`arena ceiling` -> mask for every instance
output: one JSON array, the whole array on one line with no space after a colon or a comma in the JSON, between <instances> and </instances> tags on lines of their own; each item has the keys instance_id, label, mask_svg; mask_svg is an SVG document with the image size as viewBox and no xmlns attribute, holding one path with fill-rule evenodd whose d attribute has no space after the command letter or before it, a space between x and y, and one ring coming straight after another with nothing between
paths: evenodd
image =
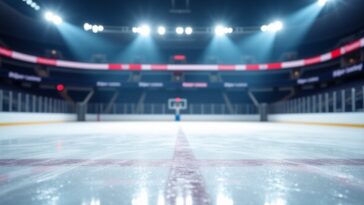
<instances>
[{"instance_id":1,"label":"arena ceiling","mask_svg":"<svg viewBox=\"0 0 364 205\"><path fill-rule=\"evenodd\" d=\"M180 25L189 25L193 27L213 27L219 22L230 26L251 27L258 28L262 25L277 19L285 21L285 29L277 35L275 41L280 46L289 44L296 32L303 37L293 44L298 47L323 42L324 46L316 52L321 53L329 45L344 37L357 32L364 28L363 12L364 8L364 0L333 0L313 17L306 8L316 3L316 0L278 0L274 1L268 0L211 0L207 1L195 0L134 0L130 1L114 0L59 0L55 1L33 0L42 7L40 11L33 10L21 0L5 0L0 3L0 36L9 39L21 39L39 42L46 44L65 44L63 37L58 31L44 21L43 14L45 10L51 10L60 14L65 21L81 29L84 23L88 22L112 27L135 26L144 21L155 26L161 24L172 27ZM165 47L174 48L180 46L191 48L206 48L212 36L192 36L183 43L160 42ZM307 27L304 34L296 29L301 26L301 22L289 23L289 19L300 14L303 20L312 18L312 23ZM122 42L129 41L134 37L130 36L108 33L99 35ZM246 37L242 35L233 37L239 40ZM288 50L292 50L291 46Z\"/></svg>"},{"instance_id":2,"label":"arena ceiling","mask_svg":"<svg viewBox=\"0 0 364 205\"><path fill-rule=\"evenodd\" d=\"M68 21L82 24L86 21L92 21L107 25L132 25L141 21L149 21L174 25L181 23L188 23L194 26L201 26L213 24L217 21L223 21L234 25L251 26L260 25L274 18L284 18L315 2L315 0L277 0L273 1L269 0L211 0L207 1L195 0L129 0L61 0L54 1L44 0L34 0L44 9L59 11ZM333 2L325 9L324 14L338 15L341 16L343 22L347 22L348 27L362 20L360 15L363 10L364 1L358 0L332 0ZM21 12L26 14L27 7L19 0L4 0L9 4ZM188 10L191 12L180 14L170 11L173 10ZM172 8L172 1L176 5ZM184 4L188 2L187 6Z\"/></svg>"}]
</instances>

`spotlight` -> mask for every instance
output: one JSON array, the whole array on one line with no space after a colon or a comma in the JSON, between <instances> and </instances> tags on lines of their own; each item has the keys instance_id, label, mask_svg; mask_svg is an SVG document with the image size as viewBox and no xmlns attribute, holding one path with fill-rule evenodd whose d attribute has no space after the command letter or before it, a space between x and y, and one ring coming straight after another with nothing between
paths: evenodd
<instances>
[{"instance_id":1,"label":"spotlight","mask_svg":"<svg viewBox=\"0 0 364 205\"><path fill-rule=\"evenodd\" d=\"M40 9L40 6L35 2L32 1L34 0L21 0L30 7L37 11Z\"/></svg>"},{"instance_id":2,"label":"spotlight","mask_svg":"<svg viewBox=\"0 0 364 205\"><path fill-rule=\"evenodd\" d=\"M275 22L268 24L270 25L265 25L261 26L261 31L264 32L277 32L282 30L284 26L282 22L280 21L275 21Z\"/></svg>"},{"instance_id":3,"label":"spotlight","mask_svg":"<svg viewBox=\"0 0 364 205\"><path fill-rule=\"evenodd\" d=\"M329 0L318 0L318 4L321 6L325 6L328 1Z\"/></svg>"},{"instance_id":4,"label":"spotlight","mask_svg":"<svg viewBox=\"0 0 364 205\"><path fill-rule=\"evenodd\" d=\"M272 24L273 26L273 31L279 31L283 29L283 23L281 21L277 21Z\"/></svg>"},{"instance_id":5,"label":"spotlight","mask_svg":"<svg viewBox=\"0 0 364 205\"><path fill-rule=\"evenodd\" d=\"M97 25L93 25L92 28L92 32L95 33L99 32L99 27Z\"/></svg>"},{"instance_id":6,"label":"spotlight","mask_svg":"<svg viewBox=\"0 0 364 205\"><path fill-rule=\"evenodd\" d=\"M183 27L178 27L176 28L176 32L178 35L182 35L184 32L184 31Z\"/></svg>"},{"instance_id":7,"label":"spotlight","mask_svg":"<svg viewBox=\"0 0 364 205\"><path fill-rule=\"evenodd\" d=\"M85 31L88 31L92 29L92 25L88 24L90 23L85 23L83 27Z\"/></svg>"},{"instance_id":8,"label":"spotlight","mask_svg":"<svg viewBox=\"0 0 364 205\"><path fill-rule=\"evenodd\" d=\"M261 25L261 31L263 32L267 32L268 30L268 26L267 25L263 25L262 27Z\"/></svg>"},{"instance_id":9,"label":"spotlight","mask_svg":"<svg viewBox=\"0 0 364 205\"><path fill-rule=\"evenodd\" d=\"M159 26L157 30L158 34L160 35L164 35L166 32L166 28L162 26Z\"/></svg>"},{"instance_id":10,"label":"spotlight","mask_svg":"<svg viewBox=\"0 0 364 205\"><path fill-rule=\"evenodd\" d=\"M61 17L59 16L54 16L53 23L57 25L60 25L63 21Z\"/></svg>"},{"instance_id":11,"label":"spotlight","mask_svg":"<svg viewBox=\"0 0 364 205\"><path fill-rule=\"evenodd\" d=\"M44 16L47 21L52 21L54 14L51 12L46 12Z\"/></svg>"},{"instance_id":12,"label":"spotlight","mask_svg":"<svg viewBox=\"0 0 364 205\"><path fill-rule=\"evenodd\" d=\"M138 33L144 36L146 36L150 34L150 27L147 25L143 25L139 27L133 27L132 30L133 33Z\"/></svg>"},{"instance_id":13,"label":"spotlight","mask_svg":"<svg viewBox=\"0 0 364 205\"><path fill-rule=\"evenodd\" d=\"M194 32L193 31L192 27L186 27L185 29L185 33L186 35L190 35Z\"/></svg>"},{"instance_id":14,"label":"spotlight","mask_svg":"<svg viewBox=\"0 0 364 205\"><path fill-rule=\"evenodd\" d=\"M150 34L150 27L147 25L141 25L143 26L139 27L139 33L144 36L146 36Z\"/></svg>"},{"instance_id":15,"label":"spotlight","mask_svg":"<svg viewBox=\"0 0 364 205\"><path fill-rule=\"evenodd\" d=\"M219 36L222 36L226 34L231 34L233 32L233 28L230 27L226 27L224 26L219 25L215 27L215 34Z\"/></svg>"},{"instance_id":16,"label":"spotlight","mask_svg":"<svg viewBox=\"0 0 364 205\"><path fill-rule=\"evenodd\" d=\"M100 32L104 31L104 28L101 24L100 26L99 24L98 29Z\"/></svg>"},{"instance_id":17,"label":"spotlight","mask_svg":"<svg viewBox=\"0 0 364 205\"><path fill-rule=\"evenodd\" d=\"M219 25L215 27L215 34L219 36L221 36L225 34L224 31L224 27Z\"/></svg>"},{"instance_id":18,"label":"spotlight","mask_svg":"<svg viewBox=\"0 0 364 205\"><path fill-rule=\"evenodd\" d=\"M45 19L50 22L54 23L56 25L60 25L63 21L61 17L49 11L47 11L44 15Z\"/></svg>"},{"instance_id":19,"label":"spotlight","mask_svg":"<svg viewBox=\"0 0 364 205\"><path fill-rule=\"evenodd\" d=\"M228 27L227 29L226 27L227 33L231 34L232 32L233 34L233 28L232 27Z\"/></svg>"},{"instance_id":20,"label":"spotlight","mask_svg":"<svg viewBox=\"0 0 364 205\"><path fill-rule=\"evenodd\" d=\"M100 25L94 25L87 23L86 22L83 26L83 27L85 31L90 31L90 30L94 33L96 33L104 31L104 26Z\"/></svg>"}]
</instances>

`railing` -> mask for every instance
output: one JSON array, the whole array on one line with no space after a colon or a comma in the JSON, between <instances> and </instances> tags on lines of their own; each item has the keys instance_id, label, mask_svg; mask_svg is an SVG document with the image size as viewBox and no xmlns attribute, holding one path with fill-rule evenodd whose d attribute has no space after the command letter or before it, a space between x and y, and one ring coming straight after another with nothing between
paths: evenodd
<instances>
[{"instance_id":1,"label":"railing","mask_svg":"<svg viewBox=\"0 0 364 205\"><path fill-rule=\"evenodd\" d=\"M40 96L33 95L20 92L4 90L0 90L0 112L21 112L44 113L76 113L76 106L63 100ZM138 105L137 103L121 104L113 104L109 109L107 104L87 104L87 113L94 114L174 114L174 110L168 109L167 103L163 104L146 104ZM230 114L257 114L258 112L257 108L253 105L245 104L232 104L229 108L224 104L204 104L189 104L187 110L182 110L181 114L219 114L223 115Z\"/></svg>"},{"instance_id":2,"label":"railing","mask_svg":"<svg viewBox=\"0 0 364 205\"><path fill-rule=\"evenodd\" d=\"M12 91L0 90L0 112L22 112L45 113L75 113L75 106L62 100L46 97L39 96Z\"/></svg>"},{"instance_id":3,"label":"railing","mask_svg":"<svg viewBox=\"0 0 364 205\"><path fill-rule=\"evenodd\" d=\"M282 102L277 103L270 106L270 113L325 113L348 112L364 112L364 85L328 92L326 92L316 95L302 97Z\"/></svg>"},{"instance_id":4,"label":"railing","mask_svg":"<svg viewBox=\"0 0 364 205\"><path fill-rule=\"evenodd\" d=\"M276 103L269 106L269 114L282 113L322 113L345 112L364 112L364 85L322 93L314 95L297 98L286 101ZM76 113L76 106L63 100L46 97L32 95L14 91L0 90L0 112L25 112L48 113ZM87 104L87 113L92 114L174 114L174 110L169 110L167 104L142 104L138 105L137 103L131 104L114 104L110 106L101 104ZM232 104L230 107L225 104L196 104L193 103L188 105L188 109L180 111L182 114L221 115L258 114L259 112L255 106L250 104Z\"/></svg>"},{"instance_id":5,"label":"railing","mask_svg":"<svg viewBox=\"0 0 364 205\"><path fill-rule=\"evenodd\" d=\"M136 104L116 104L112 105L108 113L107 110L107 104L89 104L87 107L87 113L94 114L174 114L175 111L168 109L167 103L165 104L144 104L139 106ZM209 114L213 115L214 114L218 115L241 114L257 114L258 112L257 108L253 105L245 104L233 104L230 109L224 104L189 104L186 110L182 110L180 114L205 114L209 115Z\"/></svg>"}]
</instances>

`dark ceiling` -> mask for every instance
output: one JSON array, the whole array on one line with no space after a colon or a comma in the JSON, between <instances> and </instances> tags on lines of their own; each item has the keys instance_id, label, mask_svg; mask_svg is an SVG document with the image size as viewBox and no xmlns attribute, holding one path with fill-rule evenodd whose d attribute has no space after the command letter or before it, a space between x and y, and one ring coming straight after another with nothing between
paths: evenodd
<instances>
[{"instance_id":1,"label":"dark ceiling","mask_svg":"<svg viewBox=\"0 0 364 205\"><path fill-rule=\"evenodd\" d=\"M0 37L8 41L13 39L36 42L40 44L60 46L65 43L57 31L45 22L42 16L45 10L51 10L57 12L63 16L64 20L81 28L84 22L87 22L109 26L135 26L142 22L147 22L153 25L161 24L173 27L181 24L195 26L213 26L218 22L222 22L232 26L238 26L247 27L254 26L258 27L275 19L285 20L309 5L314 4L317 0L210 0L206 1L200 0L189 0L190 13L179 14L171 13L171 0L44 0L33 0L41 6L41 12L35 12L20 0L3 0L0 4ZM359 31L364 28L364 0L331 0L332 2L324 8L309 29L300 43L296 45L297 49L320 43L324 45L321 49L328 49L327 46L335 42L344 37ZM286 24L284 32L280 33L276 39L278 45L286 45L299 25ZM191 48L204 40L199 39L198 41L186 42L179 44ZM175 0L175 9L184 9L185 0ZM174 44L167 41L163 46L178 47L178 43ZM118 35L115 39L121 42L129 38ZM282 52L296 48L289 47L278 51ZM206 47L202 42L201 48ZM239 36L235 38L244 38L244 36ZM110 36L106 37L115 38Z\"/></svg>"},{"instance_id":2,"label":"dark ceiling","mask_svg":"<svg viewBox=\"0 0 364 205\"><path fill-rule=\"evenodd\" d=\"M195 26L207 26L213 24L218 21L222 21L237 26L253 26L265 24L272 19L281 18L283 19L305 7L316 2L316 0L228 0L189 0L189 8L191 12L187 14L172 14L170 11L172 7L171 1L175 1L175 9L181 9L185 7L185 0L85 0L34 0L40 4L43 10L53 10L58 12L63 15L66 20L74 23L83 24L85 21L96 22L107 25L125 25L132 26L141 21L146 21L158 23L164 23L168 25L176 25L180 23L186 23ZM364 10L364 2L361 0L330 0L334 2L329 4L323 13L327 15L339 15L341 19L347 22L348 27L359 23L363 23L362 13ZM18 9L25 6L20 0L4 0Z\"/></svg>"},{"instance_id":3,"label":"dark ceiling","mask_svg":"<svg viewBox=\"0 0 364 205\"><path fill-rule=\"evenodd\" d=\"M72 21L80 23L84 21L93 21L108 25L132 25L141 21L148 21L173 25L181 23L187 23L193 26L207 26L221 20L232 24L246 26L259 25L274 17L280 17L286 15L311 2L299 0L292 1L282 0L269 1L265 0L243 1L245 0L210 0L206 1L200 0L190 0L189 5L190 13L186 14L172 14L170 11L172 8L171 0L132 0L128 1L112 0L79 0L77 1L71 0L57 1L56 6L53 1L39 1L44 7L58 10L66 13L67 17ZM185 0L175 0L175 9L181 9L185 8Z\"/></svg>"}]
</instances>

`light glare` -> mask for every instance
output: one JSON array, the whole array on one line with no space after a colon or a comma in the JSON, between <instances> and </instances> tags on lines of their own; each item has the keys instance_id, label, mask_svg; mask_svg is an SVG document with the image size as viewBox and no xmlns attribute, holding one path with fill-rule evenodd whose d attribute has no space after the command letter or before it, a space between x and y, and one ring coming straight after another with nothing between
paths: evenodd
<instances>
[{"instance_id":1,"label":"light glare","mask_svg":"<svg viewBox=\"0 0 364 205\"><path fill-rule=\"evenodd\" d=\"M261 25L261 31L263 32L267 32L268 30L268 26L267 25L263 25L262 27Z\"/></svg>"},{"instance_id":2,"label":"light glare","mask_svg":"<svg viewBox=\"0 0 364 205\"><path fill-rule=\"evenodd\" d=\"M58 25L62 23L63 21L61 17L49 11L48 11L46 12L45 12L44 16L46 20L55 24L56 25Z\"/></svg>"},{"instance_id":3,"label":"light glare","mask_svg":"<svg viewBox=\"0 0 364 205\"><path fill-rule=\"evenodd\" d=\"M224 27L220 25L219 25L215 27L215 34L219 36L225 35L224 34Z\"/></svg>"},{"instance_id":4,"label":"light glare","mask_svg":"<svg viewBox=\"0 0 364 205\"><path fill-rule=\"evenodd\" d=\"M325 6L328 1L329 0L318 0L318 4L321 6Z\"/></svg>"},{"instance_id":5,"label":"light glare","mask_svg":"<svg viewBox=\"0 0 364 205\"><path fill-rule=\"evenodd\" d=\"M63 22L62 18L58 16L54 16L53 23L57 25L59 25Z\"/></svg>"},{"instance_id":6,"label":"light glare","mask_svg":"<svg viewBox=\"0 0 364 205\"><path fill-rule=\"evenodd\" d=\"M87 23L86 22L83 26L83 27L85 31L90 31L90 30L94 33L96 33L104 31L104 26L100 25L94 25Z\"/></svg>"},{"instance_id":7,"label":"light glare","mask_svg":"<svg viewBox=\"0 0 364 205\"><path fill-rule=\"evenodd\" d=\"M100 32L104 31L104 28L101 24L100 26L99 24L98 29Z\"/></svg>"},{"instance_id":8,"label":"light glare","mask_svg":"<svg viewBox=\"0 0 364 205\"><path fill-rule=\"evenodd\" d=\"M44 14L46 20L48 21L52 21L53 16L54 16L52 12L46 12L45 15Z\"/></svg>"},{"instance_id":9,"label":"light glare","mask_svg":"<svg viewBox=\"0 0 364 205\"><path fill-rule=\"evenodd\" d=\"M282 30L284 26L282 22L280 21L276 21L272 23L269 23L271 24L261 26L261 31L264 32L277 32Z\"/></svg>"},{"instance_id":10,"label":"light glare","mask_svg":"<svg viewBox=\"0 0 364 205\"><path fill-rule=\"evenodd\" d=\"M23 2L32 8L37 11L40 9L40 6L35 2L32 1L34 0L22 0Z\"/></svg>"},{"instance_id":11,"label":"light glare","mask_svg":"<svg viewBox=\"0 0 364 205\"><path fill-rule=\"evenodd\" d=\"M166 28L162 26L159 26L157 30L158 34L160 35L164 35L166 32Z\"/></svg>"},{"instance_id":12,"label":"light glare","mask_svg":"<svg viewBox=\"0 0 364 205\"><path fill-rule=\"evenodd\" d=\"M184 32L184 31L183 27L178 27L176 28L176 32L178 35L182 35Z\"/></svg>"},{"instance_id":13,"label":"light glare","mask_svg":"<svg viewBox=\"0 0 364 205\"><path fill-rule=\"evenodd\" d=\"M85 23L83 27L85 31L87 31L91 29L92 27L90 24L86 23Z\"/></svg>"},{"instance_id":14,"label":"light glare","mask_svg":"<svg viewBox=\"0 0 364 205\"><path fill-rule=\"evenodd\" d=\"M226 34L231 34L233 32L233 28L229 27L226 27L221 25L217 25L215 28L215 34L219 36L222 36Z\"/></svg>"},{"instance_id":15,"label":"light glare","mask_svg":"<svg viewBox=\"0 0 364 205\"><path fill-rule=\"evenodd\" d=\"M150 27L146 25L144 25L139 28L139 33L144 36L146 36L150 34Z\"/></svg>"},{"instance_id":16,"label":"light glare","mask_svg":"<svg viewBox=\"0 0 364 205\"><path fill-rule=\"evenodd\" d=\"M186 27L185 30L186 35L190 35L194 32L193 31L192 27Z\"/></svg>"},{"instance_id":17,"label":"light glare","mask_svg":"<svg viewBox=\"0 0 364 205\"><path fill-rule=\"evenodd\" d=\"M98 26L97 25L93 25L92 27L92 31L95 33L96 33L100 30L98 30Z\"/></svg>"}]
</instances>

